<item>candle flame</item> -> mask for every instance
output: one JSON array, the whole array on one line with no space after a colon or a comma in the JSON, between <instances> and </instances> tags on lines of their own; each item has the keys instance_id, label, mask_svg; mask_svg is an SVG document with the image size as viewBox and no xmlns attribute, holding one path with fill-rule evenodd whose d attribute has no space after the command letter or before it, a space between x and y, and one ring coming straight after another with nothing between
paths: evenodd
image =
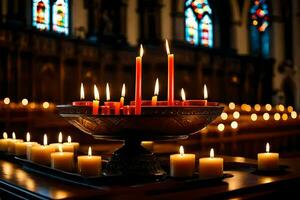
<instances>
[{"instance_id":1,"label":"candle flame","mask_svg":"<svg viewBox=\"0 0 300 200\"><path fill-rule=\"evenodd\" d=\"M71 143L72 139L71 141L71 136L68 136L67 141L69 143Z\"/></svg>"},{"instance_id":2,"label":"candle flame","mask_svg":"<svg viewBox=\"0 0 300 200\"><path fill-rule=\"evenodd\" d=\"M186 99L186 97L184 89L182 87L181 91L181 95L182 101L185 101Z\"/></svg>"},{"instance_id":3,"label":"candle flame","mask_svg":"<svg viewBox=\"0 0 300 200\"><path fill-rule=\"evenodd\" d=\"M184 150L183 146L180 146L179 151L180 155L183 156L184 154Z\"/></svg>"},{"instance_id":4,"label":"candle flame","mask_svg":"<svg viewBox=\"0 0 300 200\"><path fill-rule=\"evenodd\" d=\"M16 136L14 131L12 134L12 138L15 139L16 139Z\"/></svg>"},{"instance_id":5,"label":"candle flame","mask_svg":"<svg viewBox=\"0 0 300 200\"><path fill-rule=\"evenodd\" d=\"M168 42L168 40L165 41L166 51L168 55L170 54L170 50Z\"/></svg>"},{"instance_id":6,"label":"candle flame","mask_svg":"<svg viewBox=\"0 0 300 200\"><path fill-rule=\"evenodd\" d=\"M62 132L59 132L58 139L58 143L62 143L63 138L62 137Z\"/></svg>"},{"instance_id":7,"label":"candle flame","mask_svg":"<svg viewBox=\"0 0 300 200\"><path fill-rule=\"evenodd\" d=\"M214 149L212 147L210 150L210 158L214 158Z\"/></svg>"},{"instance_id":8,"label":"candle flame","mask_svg":"<svg viewBox=\"0 0 300 200\"><path fill-rule=\"evenodd\" d=\"M85 99L85 96L83 83L81 83L80 94L80 100L81 100Z\"/></svg>"},{"instance_id":9,"label":"candle flame","mask_svg":"<svg viewBox=\"0 0 300 200\"><path fill-rule=\"evenodd\" d=\"M88 151L88 156L92 156L92 151L91 146L89 146Z\"/></svg>"},{"instance_id":10,"label":"candle flame","mask_svg":"<svg viewBox=\"0 0 300 200\"><path fill-rule=\"evenodd\" d=\"M44 133L43 140L43 144L45 147L48 143L47 135L45 134Z\"/></svg>"},{"instance_id":11,"label":"candle flame","mask_svg":"<svg viewBox=\"0 0 300 200\"><path fill-rule=\"evenodd\" d=\"M99 100L100 99L99 95L100 97L99 92L97 87L94 83L94 98L95 100Z\"/></svg>"},{"instance_id":12,"label":"candle flame","mask_svg":"<svg viewBox=\"0 0 300 200\"><path fill-rule=\"evenodd\" d=\"M106 87L106 100L109 101L110 101L110 92L109 85L107 82Z\"/></svg>"},{"instance_id":13,"label":"candle flame","mask_svg":"<svg viewBox=\"0 0 300 200\"><path fill-rule=\"evenodd\" d=\"M159 81L157 77L155 84L154 95L157 96L158 96L159 92Z\"/></svg>"},{"instance_id":14,"label":"candle flame","mask_svg":"<svg viewBox=\"0 0 300 200\"><path fill-rule=\"evenodd\" d=\"M124 82L122 86L121 97L125 97L125 91L126 93L125 84Z\"/></svg>"},{"instance_id":15,"label":"candle flame","mask_svg":"<svg viewBox=\"0 0 300 200\"><path fill-rule=\"evenodd\" d=\"M62 145L59 145L58 149L59 147L59 152L61 152L62 154L63 150Z\"/></svg>"},{"instance_id":16,"label":"candle flame","mask_svg":"<svg viewBox=\"0 0 300 200\"><path fill-rule=\"evenodd\" d=\"M266 143L266 152L269 153L270 151L270 147L269 143Z\"/></svg>"},{"instance_id":17,"label":"candle flame","mask_svg":"<svg viewBox=\"0 0 300 200\"><path fill-rule=\"evenodd\" d=\"M144 51L142 44L140 46L140 57L143 57Z\"/></svg>"},{"instance_id":18,"label":"candle flame","mask_svg":"<svg viewBox=\"0 0 300 200\"><path fill-rule=\"evenodd\" d=\"M207 99L208 97L208 93L206 84L204 84L204 92L203 90L204 94L204 99Z\"/></svg>"},{"instance_id":19,"label":"candle flame","mask_svg":"<svg viewBox=\"0 0 300 200\"><path fill-rule=\"evenodd\" d=\"M27 132L26 137L26 141L29 142L30 142L30 134L31 133Z\"/></svg>"},{"instance_id":20,"label":"candle flame","mask_svg":"<svg viewBox=\"0 0 300 200\"><path fill-rule=\"evenodd\" d=\"M3 138L6 139L8 138L8 136L6 132L3 132Z\"/></svg>"}]
</instances>

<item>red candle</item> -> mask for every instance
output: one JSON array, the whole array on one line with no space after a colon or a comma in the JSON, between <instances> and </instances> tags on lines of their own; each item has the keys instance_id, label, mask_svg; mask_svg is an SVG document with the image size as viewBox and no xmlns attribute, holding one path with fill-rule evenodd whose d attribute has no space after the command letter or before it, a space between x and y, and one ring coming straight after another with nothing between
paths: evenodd
<instances>
[{"instance_id":1,"label":"red candle","mask_svg":"<svg viewBox=\"0 0 300 200\"><path fill-rule=\"evenodd\" d=\"M78 101L72 102L72 105L75 106L91 106L94 104L90 101L83 101L85 98L84 88L83 83L81 83L80 94L80 101Z\"/></svg>"},{"instance_id":2,"label":"red candle","mask_svg":"<svg viewBox=\"0 0 300 200\"><path fill-rule=\"evenodd\" d=\"M140 56L136 57L136 75L135 92L135 115L140 115L141 113L142 94L142 64L143 48L141 44L140 49Z\"/></svg>"},{"instance_id":3,"label":"red candle","mask_svg":"<svg viewBox=\"0 0 300 200\"><path fill-rule=\"evenodd\" d=\"M98 115L99 103L99 99L100 99L98 90L96 85L94 85L94 99L96 100L93 100L93 104L91 105L93 105L93 109L92 111L93 115Z\"/></svg>"},{"instance_id":4,"label":"red candle","mask_svg":"<svg viewBox=\"0 0 300 200\"><path fill-rule=\"evenodd\" d=\"M114 102L114 107L115 115L120 115L120 111L121 103L119 102Z\"/></svg>"},{"instance_id":5,"label":"red candle","mask_svg":"<svg viewBox=\"0 0 300 200\"><path fill-rule=\"evenodd\" d=\"M159 92L159 84L158 77L156 80L154 92L154 97L153 95L151 104L152 106L156 106L157 105L157 101Z\"/></svg>"},{"instance_id":6,"label":"red candle","mask_svg":"<svg viewBox=\"0 0 300 200\"><path fill-rule=\"evenodd\" d=\"M104 115L110 115L110 107L106 105L102 106L101 107L101 114Z\"/></svg>"},{"instance_id":7,"label":"red candle","mask_svg":"<svg viewBox=\"0 0 300 200\"><path fill-rule=\"evenodd\" d=\"M125 94L125 84L123 84L121 94L120 103L120 107L123 107L124 106Z\"/></svg>"},{"instance_id":8,"label":"red candle","mask_svg":"<svg viewBox=\"0 0 300 200\"><path fill-rule=\"evenodd\" d=\"M169 45L167 39L166 42L166 49L168 56L168 105L174 105L174 54L170 54Z\"/></svg>"}]
</instances>

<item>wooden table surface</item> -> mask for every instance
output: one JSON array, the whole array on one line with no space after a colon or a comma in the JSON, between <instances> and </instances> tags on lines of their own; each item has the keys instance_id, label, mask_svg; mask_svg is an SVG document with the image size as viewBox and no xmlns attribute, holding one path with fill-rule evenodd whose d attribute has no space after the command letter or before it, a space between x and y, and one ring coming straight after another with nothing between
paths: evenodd
<instances>
[{"instance_id":1,"label":"wooden table surface","mask_svg":"<svg viewBox=\"0 0 300 200\"><path fill-rule=\"evenodd\" d=\"M260 198L284 194L286 192L298 192L300 188L300 158L288 159L281 159L281 164L289 166L288 172L283 174L270 176L253 174L253 167L244 167L250 164L256 164L255 160L248 159L241 157L225 157L226 168L231 170L225 172L233 175L233 177L224 179L225 180L215 183L203 182L199 183L169 179L161 182L154 182L145 184L129 185L99 186L95 188L66 182L27 171L21 166L10 161L0 160L0 193L1 197L6 197L16 199L31 199L35 198L40 199L79 199L96 198L94 197L109 199L188 199L222 198L235 199L233 198L245 199Z\"/></svg>"}]
</instances>

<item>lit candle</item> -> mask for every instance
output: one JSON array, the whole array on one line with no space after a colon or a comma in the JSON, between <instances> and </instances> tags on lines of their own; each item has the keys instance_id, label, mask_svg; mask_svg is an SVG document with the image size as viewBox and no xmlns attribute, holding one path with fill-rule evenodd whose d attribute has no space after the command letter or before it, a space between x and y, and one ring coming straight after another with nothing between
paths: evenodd
<instances>
[{"instance_id":1,"label":"lit candle","mask_svg":"<svg viewBox=\"0 0 300 200\"><path fill-rule=\"evenodd\" d=\"M8 136L6 132L3 132L3 139L0 139L0 151L7 152L8 148L8 141L12 139L8 138Z\"/></svg>"},{"instance_id":2,"label":"lit candle","mask_svg":"<svg viewBox=\"0 0 300 200\"><path fill-rule=\"evenodd\" d=\"M168 105L173 105L174 103L174 54L170 54L170 51L168 42L166 39L166 49L168 57Z\"/></svg>"},{"instance_id":3,"label":"lit candle","mask_svg":"<svg viewBox=\"0 0 300 200\"><path fill-rule=\"evenodd\" d=\"M182 106L187 105L185 92L183 88L181 90Z\"/></svg>"},{"instance_id":4,"label":"lit candle","mask_svg":"<svg viewBox=\"0 0 300 200\"><path fill-rule=\"evenodd\" d=\"M30 134L31 133L27 132L26 137L26 142L19 142L15 143L15 155L20 156L26 156L27 154L27 147L28 149L30 145L31 146L38 144L35 142L30 142Z\"/></svg>"},{"instance_id":5,"label":"lit candle","mask_svg":"<svg viewBox=\"0 0 300 200\"><path fill-rule=\"evenodd\" d=\"M112 106L113 108L113 102L110 102L110 92L109 85L107 82L106 87L106 102L104 102L104 106L101 106L102 109L101 114L108 115L110 115L110 110Z\"/></svg>"},{"instance_id":6,"label":"lit candle","mask_svg":"<svg viewBox=\"0 0 300 200\"><path fill-rule=\"evenodd\" d=\"M59 152L57 152L51 153L51 166L52 168L61 170L65 171L69 171L69 172L74 170L74 153L72 152L63 152L62 146L59 146Z\"/></svg>"},{"instance_id":7,"label":"lit candle","mask_svg":"<svg viewBox=\"0 0 300 200\"><path fill-rule=\"evenodd\" d=\"M159 92L159 81L157 77L154 90L154 96L152 98L152 103L151 101L152 106L156 106L157 105L157 101Z\"/></svg>"},{"instance_id":8,"label":"lit candle","mask_svg":"<svg viewBox=\"0 0 300 200\"><path fill-rule=\"evenodd\" d=\"M65 143L63 143L63 151L73 152L74 150L76 153L79 148L79 145L81 145L77 142L72 142L71 136L68 136L67 138L67 142Z\"/></svg>"},{"instance_id":9,"label":"lit candle","mask_svg":"<svg viewBox=\"0 0 300 200\"><path fill-rule=\"evenodd\" d=\"M203 89L205 104L204 102L204 106L207 106L208 92L206 84L204 84L204 89Z\"/></svg>"},{"instance_id":10,"label":"lit candle","mask_svg":"<svg viewBox=\"0 0 300 200\"><path fill-rule=\"evenodd\" d=\"M125 90L125 84L123 83L121 92L120 103L120 107L123 107L124 105L125 96L125 92L126 88Z\"/></svg>"},{"instance_id":11,"label":"lit candle","mask_svg":"<svg viewBox=\"0 0 300 200\"><path fill-rule=\"evenodd\" d=\"M270 153L270 146L268 142L266 145L266 153L258 153L258 169L261 170L277 170L278 168L279 158L279 154L277 153Z\"/></svg>"},{"instance_id":12,"label":"lit candle","mask_svg":"<svg viewBox=\"0 0 300 200\"><path fill-rule=\"evenodd\" d=\"M81 175L86 176L98 176L101 174L102 168L101 159L102 161L101 156L92 156L92 151L91 147L89 147L87 156L78 156L78 171Z\"/></svg>"},{"instance_id":13,"label":"lit candle","mask_svg":"<svg viewBox=\"0 0 300 200\"><path fill-rule=\"evenodd\" d=\"M92 106L92 102L90 101L84 101L85 97L84 88L83 83L81 83L80 90L80 101L78 101L72 102L72 105L75 106Z\"/></svg>"},{"instance_id":14,"label":"lit candle","mask_svg":"<svg viewBox=\"0 0 300 200\"><path fill-rule=\"evenodd\" d=\"M99 101L100 97L99 96L99 92L96 85L94 85L94 96L93 105L93 109L92 111L93 115L98 115L99 105Z\"/></svg>"},{"instance_id":15,"label":"lit candle","mask_svg":"<svg viewBox=\"0 0 300 200\"><path fill-rule=\"evenodd\" d=\"M220 158L214 157L214 151L212 148L210 151L210 157L208 158L200 158L199 161L199 177L202 178L208 178L219 177L223 175L223 158Z\"/></svg>"},{"instance_id":16,"label":"lit candle","mask_svg":"<svg viewBox=\"0 0 300 200\"><path fill-rule=\"evenodd\" d=\"M58 143L53 143L49 145L55 147L56 151L59 151L59 146L62 146L63 136L62 137L62 132L59 132L58 139Z\"/></svg>"},{"instance_id":17,"label":"lit candle","mask_svg":"<svg viewBox=\"0 0 300 200\"><path fill-rule=\"evenodd\" d=\"M140 56L136 57L136 75L135 92L135 115L140 115L141 113L142 95L142 57L144 52L143 49L142 44L140 47Z\"/></svg>"},{"instance_id":18,"label":"lit candle","mask_svg":"<svg viewBox=\"0 0 300 200\"><path fill-rule=\"evenodd\" d=\"M19 142L23 142L23 140L21 139L16 139L16 136L14 131L12 134L12 139L10 140L8 140L8 153L13 154L15 153L15 143Z\"/></svg>"},{"instance_id":19,"label":"lit candle","mask_svg":"<svg viewBox=\"0 0 300 200\"><path fill-rule=\"evenodd\" d=\"M54 153L55 151L55 147L48 145L48 141L47 136L48 135L44 134L43 143L43 145L41 145L33 146L31 149L31 160L39 164L46 165L50 165L51 163L51 153Z\"/></svg>"},{"instance_id":20,"label":"lit candle","mask_svg":"<svg viewBox=\"0 0 300 200\"><path fill-rule=\"evenodd\" d=\"M189 177L193 176L194 171L195 167L195 154L184 154L184 150L183 146L180 146L179 152L181 153L177 154L170 155L170 176L175 177Z\"/></svg>"}]
</instances>

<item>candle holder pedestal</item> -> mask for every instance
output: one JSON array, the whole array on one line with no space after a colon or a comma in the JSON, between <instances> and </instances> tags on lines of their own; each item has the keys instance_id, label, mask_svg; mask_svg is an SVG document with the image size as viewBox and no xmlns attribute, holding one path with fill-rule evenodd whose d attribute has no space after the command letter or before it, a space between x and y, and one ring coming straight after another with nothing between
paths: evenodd
<instances>
[{"instance_id":1,"label":"candle holder pedestal","mask_svg":"<svg viewBox=\"0 0 300 200\"><path fill-rule=\"evenodd\" d=\"M141 146L141 141L175 140L184 139L193 134L199 131L214 120L218 116L222 113L224 107L218 106L148 106L142 107L142 115L92 115L92 107L85 107L65 105L57 105L58 113L70 123L82 131L93 136L95 139L116 140L121 140L125 141L124 146L114 152L104 171L104 175L130 175L154 177L161 176L165 174L161 167L157 158L153 153Z\"/></svg>"},{"instance_id":2,"label":"candle holder pedestal","mask_svg":"<svg viewBox=\"0 0 300 200\"><path fill-rule=\"evenodd\" d=\"M137 140L125 140L124 146L114 152L110 160L107 164L104 170L104 175L108 176L121 175L129 176L133 175L140 176L161 177L166 174L162 168L161 168L159 160L155 155L155 154L149 151L140 145L141 141Z\"/></svg>"}]
</instances>

